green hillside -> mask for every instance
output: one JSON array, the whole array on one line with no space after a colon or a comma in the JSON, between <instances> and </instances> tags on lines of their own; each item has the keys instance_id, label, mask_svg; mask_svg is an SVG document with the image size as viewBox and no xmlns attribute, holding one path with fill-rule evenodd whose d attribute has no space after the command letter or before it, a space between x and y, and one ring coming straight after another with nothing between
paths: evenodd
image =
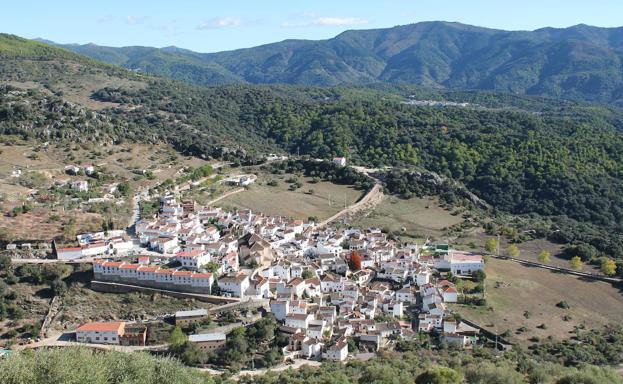
<instances>
[{"instance_id":1,"label":"green hillside","mask_svg":"<svg viewBox=\"0 0 623 384\"><path fill-rule=\"evenodd\" d=\"M44 47L46 53L37 58L4 60L0 65L0 79L13 85L0 88L0 133L51 140L119 142L125 140L153 143L168 143L184 154L225 159L238 163L256 163L265 153L282 151L323 158L345 154L350 162L374 166L392 166L407 170L429 170L461 182L501 212L545 218L543 233L555 233L566 242L588 243L598 253L623 258L623 145L623 115L619 109L574 102L479 92L450 92L416 88L408 85L340 88L306 88L287 86L236 85L200 88L118 69L112 76L99 64L91 64L78 57L61 58L65 51ZM389 191L401 194L417 193L417 182L407 173L393 172L387 179ZM425 99L469 103L464 105L427 106L406 102ZM33 43L24 41L23 48L13 43L11 51L29 50ZM21 92L13 87L21 85L31 91Z\"/></svg>"},{"instance_id":2,"label":"green hillside","mask_svg":"<svg viewBox=\"0 0 623 384\"><path fill-rule=\"evenodd\" d=\"M581 25L562 29L546 28L533 31L504 31L446 22L424 22L384 29L347 31L331 39L318 41L302 40L289 40L246 49L207 54L174 48L161 49L140 47L111 48L92 45L66 45L65 48L111 63L201 85L211 85L237 82L264 83L279 83L318 86L354 85L381 82L396 84L405 83L437 88L491 90L529 95L539 95L560 98L618 103L623 103L623 28L600 28Z\"/></svg>"}]
</instances>

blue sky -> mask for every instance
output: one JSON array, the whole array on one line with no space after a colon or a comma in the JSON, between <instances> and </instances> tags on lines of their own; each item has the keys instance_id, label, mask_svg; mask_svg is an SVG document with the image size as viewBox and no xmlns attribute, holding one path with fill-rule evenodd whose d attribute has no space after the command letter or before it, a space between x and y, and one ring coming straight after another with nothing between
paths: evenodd
<instances>
[{"instance_id":1,"label":"blue sky","mask_svg":"<svg viewBox=\"0 0 623 384\"><path fill-rule=\"evenodd\" d=\"M564 27L582 23L599 26L610 27L623 25L623 0L441 0L289 0L218 0L193 1L189 0L164 1L158 0L85 0L79 1L47 0L33 1L5 1L0 12L0 31L30 38L40 37L63 43L92 43L114 46L140 45L161 47L173 45L202 52L211 52L253 46L289 38L312 39L330 38L347 29L383 28L422 21L438 20L453 21L494 28L518 30L531 30L547 26Z\"/></svg>"}]
</instances>

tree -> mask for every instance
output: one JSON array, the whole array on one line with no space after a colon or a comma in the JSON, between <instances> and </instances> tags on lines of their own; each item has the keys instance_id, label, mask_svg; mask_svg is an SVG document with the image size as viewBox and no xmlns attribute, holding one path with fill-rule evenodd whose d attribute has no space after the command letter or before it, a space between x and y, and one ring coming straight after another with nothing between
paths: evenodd
<instances>
[{"instance_id":1,"label":"tree","mask_svg":"<svg viewBox=\"0 0 623 384\"><path fill-rule=\"evenodd\" d=\"M486 279L486 273L482 270L477 270L471 273L472 277L475 281L480 283L485 281L484 280Z\"/></svg>"},{"instance_id":2,"label":"tree","mask_svg":"<svg viewBox=\"0 0 623 384\"><path fill-rule=\"evenodd\" d=\"M491 238L487 240L485 244L485 250L490 253L492 253L496 252L498 244L497 240L495 238Z\"/></svg>"},{"instance_id":3,"label":"tree","mask_svg":"<svg viewBox=\"0 0 623 384\"><path fill-rule=\"evenodd\" d=\"M131 185L127 182L122 182L117 185L117 190L120 196L127 197L129 197L132 193L132 189Z\"/></svg>"},{"instance_id":4,"label":"tree","mask_svg":"<svg viewBox=\"0 0 623 384\"><path fill-rule=\"evenodd\" d=\"M66 293L68 289L67 285L64 281L59 278L57 278L50 283L50 287L54 294L54 295L58 296L62 296Z\"/></svg>"},{"instance_id":5,"label":"tree","mask_svg":"<svg viewBox=\"0 0 623 384\"><path fill-rule=\"evenodd\" d=\"M604 258L601 263L601 272L608 276L613 276L616 274L617 268L616 262L613 260L608 258Z\"/></svg>"},{"instance_id":6,"label":"tree","mask_svg":"<svg viewBox=\"0 0 623 384\"><path fill-rule=\"evenodd\" d=\"M201 265L200 268L205 269L213 273L214 273L219 270L221 266L219 263L212 261L209 262Z\"/></svg>"},{"instance_id":7,"label":"tree","mask_svg":"<svg viewBox=\"0 0 623 384\"><path fill-rule=\"evenodd\" d=\"M581 269L583 265L582 259L578 256L575 256L570 259L569 264L570 268L577 270Z\"/></svg>"},{"instance_id":8,"label":"tree","mask_svg":"<svg viewBox=\"0 0 623 384\"><path fill-rule=\"evenodd\" d=\"M267 351L264 355L264 357L263 361L265 366L270 367L275 365L282 360L282 355L279 350L275 348L271 348L271 349Z\"/></svg>"},{"instance_id":9,"label":"tree","mask_svg":"<svg viewBox=\"0 0 623 384\"><path fill-rule=\"evenodd\" d=\"M10 257L6 255L0 255L0 271L5 271L10 269L12 265L12 261Z\"/></svg>"},{"instance_id":10,"label":"tree","mask_svg":"<svg viewBox=\"0 0 623 384\"><path fill-rule=\"evenodd\" d=\"M520 251L518 247L514 244L511 244L507 250L508 255L512 257L516 257L520 256Z\"/></svg>"},{"instance_id":11,"label":"tree","mask_svg":"<svg viewBox=\"0 0 623 384\"><path fill-rule=\"evenodd\" d=\"M444 367L435 367L425 371L416 378L416 384L457 384L461 382L461 377L459 373L453 369Z\"/></svg>"},{"instance_id":12,"label":"tree","mask_svg":"<svg viewBox=\"0 0 623 384\"><path fill-rule=\"evenodd\" d=\"M302 273L301 277L304 279L310 279L310 278L314 277L314 275L312 271L308 269L305 269Z\"/></svg>"},{"instance_id":13,"label":"tree","mask_svg":"<svg viewBox=\"0 0 623 384\"><path fill-rule=\"evenodd\" d=\"M181 352L188 340L187 336L178 325L172 332L169 338L169 350L176 352Z\"/></svg>"},{"instance_id":14,"label":"tree","mask_svg":"<svg viewBox=\"0 0 623 384\"><path fill-rule=\"evenodd\" d=\"M538 258L538 260L542 263L547 263L551 261L551 256L550 252L543 250L539 253Z\"/></svg>"},{"instance_id":15,"label":"tree","mask_svg":"<svg viewBox=\"0 0 623 384\"><path fill-rule=\"evenodd\" d=\"M72 218L66 223L65 224L63 230L63 238L67 241L75 241L76 235L76 225L75 220L76 219Z\"/></svg>"}]
</instances>

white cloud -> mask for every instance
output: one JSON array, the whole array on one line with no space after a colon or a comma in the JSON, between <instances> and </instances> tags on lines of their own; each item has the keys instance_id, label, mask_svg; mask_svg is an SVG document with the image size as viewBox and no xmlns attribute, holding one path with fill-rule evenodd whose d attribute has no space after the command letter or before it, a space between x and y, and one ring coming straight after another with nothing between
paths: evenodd
<instances>
[{"instance_id":1,"label":"white cloud","mask_svg":"<svg viewBox=\"0 0 623 384\"><path fill-rule=\"evenodd\" d=\"M368 24L368 19L349 17L344 18L336 17L319 17L311 21L311 25L328 26L336 26L355 25Z\"/></svg>"},{"instance_id":2,"label":"white cloud","mask_svg":"<svg viewBox=\"0 0 623 384\"><path fill-rule=\"evenodd\" d=\"M106 15L102 17L101 17L96 21L99 23L107 23L115 20L116 18L115 16L111 15Z\"/></svg>"},{"instance_id":3,"label":"white cloud","mask_svg":"<svg viewBox=\"0 0 623 384\"><path fill-rule=\"evenodd\" d=\"M367 19L354 17L315 17L311 19L303 21L286 21L281 24L282 27L297 27L320 26L346 26L367 24L369 22Z\"/></svg>"},{"instance_id":4,"label":"white cloud","mask_svg":"<svg viewBox=\"0 0 623 384\"><path fill-rule=\"evenodd\" d=\"M130 16L126 16L125 21L127 24L134 25L142 23L145 21L145 17L129 15Z\"/></svg>"},{"instance_id":5,"label":"white cloud","mask_svg":"<svg viewBox=\"0 0 623 384\"><path fill-rule=\"evenodd\" d=\"M243 25L246 23L242 19L238 18L230 17L217 17L215 18L208 19L200 22L197 28L200 29L212 29L229 28L238 27Z\"/></svg>"}]
</instances>

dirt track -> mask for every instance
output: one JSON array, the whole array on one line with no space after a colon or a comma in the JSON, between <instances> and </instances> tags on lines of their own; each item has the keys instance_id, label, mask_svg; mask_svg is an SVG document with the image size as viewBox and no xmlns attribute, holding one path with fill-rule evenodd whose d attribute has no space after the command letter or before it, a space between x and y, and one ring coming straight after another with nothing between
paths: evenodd
<instances>
[{"instance_id":1,"label":"dirt track","mask_svg":"<svg viewBox=\"0 0 623 384\"><path fill-rule=\"evenodd\" d=\"M317 227L323 227L331 223L348 214L352 214L360 211L364 209L370 209L377 205L383 198L383 194L381 188L381 184L377 181L373 187L365 196L355 203L348 207L342 210L330 217L318 223Z\"/></svg>"}]
</instances>

